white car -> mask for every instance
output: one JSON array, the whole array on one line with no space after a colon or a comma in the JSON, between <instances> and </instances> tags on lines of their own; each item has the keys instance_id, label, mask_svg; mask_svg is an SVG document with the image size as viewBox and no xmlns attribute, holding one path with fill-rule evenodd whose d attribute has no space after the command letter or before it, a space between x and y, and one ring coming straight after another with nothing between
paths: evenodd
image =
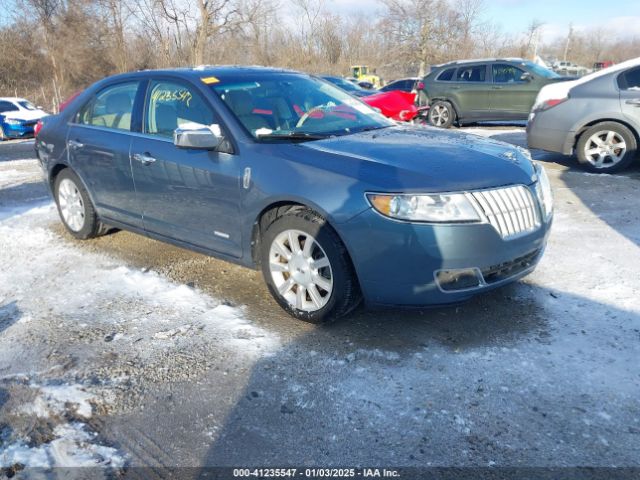
<instances>
[{"instance_id":1,"label":"white car","mask_svg":"<svg viewBox=\"0 0 640 480\"><path fill-rule=\"evenodd\" d=\"M0 97L0 141L10 138L21 138L33 136L35 126L39 120L49 115L49 114L40 108L35 106L30 102L24 98L8 97Z\"/></svg>"}]
</instances>

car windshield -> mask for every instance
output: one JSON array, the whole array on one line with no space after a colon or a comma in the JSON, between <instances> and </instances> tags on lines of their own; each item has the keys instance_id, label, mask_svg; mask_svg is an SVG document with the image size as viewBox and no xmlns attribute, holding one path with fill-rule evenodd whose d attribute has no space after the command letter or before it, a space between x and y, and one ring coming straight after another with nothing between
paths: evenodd
<instances>
[{"instance_id":1,"label":"car windshield","mask_svg":"<svg viewBox=\"0 0 640 480\"><path fill-rule=\"evenodd\" d=\"M297 74L279 74L259 75L255 74L230 79L218 78L211 87L251 135L259 141L282 140L313 140L330 136L343 135L393 126L392 122L367 105L331 84L318 78Z\"/></svg>"},{"instance_id":2,"label":"car windshield","mask_svg":"<svg viewBox=\"0 0 640 480\"><path fill-rule=\"evenodd\" d=\"M22 107L27 110L32 110L30 111L37 110L37 108L31 103L28 101L24 100L22 101L18 101L17 103Z\"/></svg>"},{"instance_id":3,"label":"car windshield","mask_svg":"<svg viewBox=\"0 0 640 480\"><path fill-rule=\"evenodd\" d=\"M561 76L555 72L549 69L538 64L534 63L530 61L527 61L523 63L535 74L542 77L551 79L556 78L560 78Z\"/></svg>"}]
</instances>

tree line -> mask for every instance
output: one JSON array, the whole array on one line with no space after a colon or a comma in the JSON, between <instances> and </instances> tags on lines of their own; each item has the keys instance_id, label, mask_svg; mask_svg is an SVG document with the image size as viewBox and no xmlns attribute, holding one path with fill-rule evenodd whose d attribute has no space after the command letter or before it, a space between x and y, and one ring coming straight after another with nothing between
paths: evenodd
<instances>
[{"instance_id":1,"label":"tree line","mask_svg":"<svg viewBox=\"0 0 640 480\"><path fill-rule=\"evenodd\" d=\"M0 11L5 12L0 24L0 96L24 96L52 111L69 95L110 74L135 70L207 64L252 64L277 66L316 73L347 75L351 64L367 64L386 80L425 73L430 65L456 59L495 56L529 57L542 53L560 58L568 55L570 60L589 66L599 60L619 61L640 55L640 38L619 40L603 29L577 33L570 29L566 38L540 46L537 40L542 24L533 19L529 29L519 35L504 35L499 24L485 19L483 0L381 0L363 3L363 11L347 15L338 15L326 0L0 0Z\"/></svg>"}]
</instances>

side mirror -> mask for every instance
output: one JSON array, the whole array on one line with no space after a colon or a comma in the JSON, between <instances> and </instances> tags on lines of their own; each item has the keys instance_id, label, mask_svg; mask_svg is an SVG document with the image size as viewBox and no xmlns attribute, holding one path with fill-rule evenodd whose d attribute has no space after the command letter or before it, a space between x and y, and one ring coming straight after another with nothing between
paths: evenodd
<instances>
[{"instance_id":1,"label":"side mirror","mask_svg":"<svg viewBox=\"0 0 640 480\"><path fill-rule=\"evenodd\" d=\"M529 82L533 79L532 75L528 72L526 72L522 74L520 78L521 81Z\"/></svg>"},{"instance_id":2,"label":"side mirror","mask_svg":"<svg viewBox=\"0 0 640 480\"><path fill-rule=\"evenodd\" d=\"M174 145L180 148L192 149L215 150L220 144L223 138L220 129L219 125L213 125L209 127L190 128L186 125L178 128L174 131Z\"/></svg>"}]
</instances>

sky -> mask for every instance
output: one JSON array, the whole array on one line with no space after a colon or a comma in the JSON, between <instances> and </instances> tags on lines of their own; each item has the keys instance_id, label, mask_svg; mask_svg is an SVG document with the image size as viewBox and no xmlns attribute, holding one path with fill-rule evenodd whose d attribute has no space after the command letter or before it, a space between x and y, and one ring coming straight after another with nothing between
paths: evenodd
<instances>
[{"instance_id":1,"label":"sky","mask_svg":"<svg viewBox=\"0 0 640 480\"><path fill-rule=\"evenodd\" d=\"M545 43L559 36L566 36L571 22L576 30L582 30L600 26L610 32L613 37L627 38L635 36L640 37L640 0L612 0L608 2L601 0L485 0L484 19L500 25L503 32L510 34L519 34L525 31L532 20L536 19L544 23L542 31L542 39ZM361 0L326 0L328 6L333 5L340 12L353 13L370 11L374 14L379 4L372 0L365 2ZM367 8L363 9L363 5L370 5L371 11Z\"/></svg>"},{"instance_id":2,"label":"sky","mask_svg":"<svg viewBox=\"0 0 640 480\"><path fill-rule=\"evenodd\" d=\"M621 38L640 37L640 0L597 0L484 0L485 7L483 15L485 21L490 21L500 26L503 32L515 35L523 33L534 18L544 23L541 34L541 40L546 43L558 37L566 37L571 23L577 31L598 27L605 29L611 36ZM326 7L338 14L362 14L374 16L382 11L380 2L373 0L324 0ZM16 0L0 0L0 25L9 21L8 13ZM449 0L452 4L457 0Z\"/></svg>"}]
</instances>

